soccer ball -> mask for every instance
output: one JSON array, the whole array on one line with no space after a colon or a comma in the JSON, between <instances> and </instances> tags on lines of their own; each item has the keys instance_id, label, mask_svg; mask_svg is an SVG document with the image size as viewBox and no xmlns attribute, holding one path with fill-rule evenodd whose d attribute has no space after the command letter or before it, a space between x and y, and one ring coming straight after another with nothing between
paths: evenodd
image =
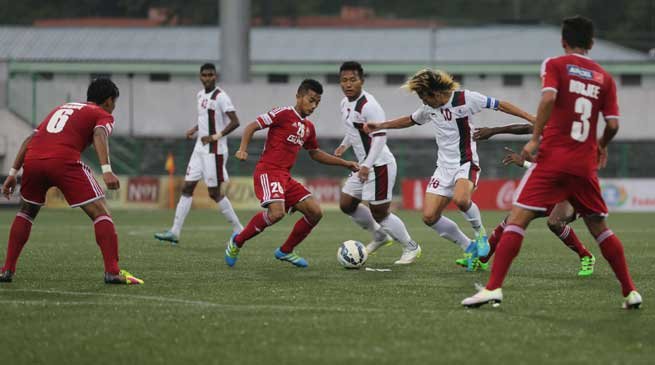
<instances>
[{"instance_id":1,"label":"soccer ball","mask_svg":"<svg viewBox=\"0 0 655 365\"><path fill-rule=\"evenodd\" d=\"M365 247L361 242L353 240L349 240L342 243L337 252L337 259L339 263L343 266L348 269L358 269L363 266L366 261L368 257L368 254Z\"/></svg>"}]
</instances>

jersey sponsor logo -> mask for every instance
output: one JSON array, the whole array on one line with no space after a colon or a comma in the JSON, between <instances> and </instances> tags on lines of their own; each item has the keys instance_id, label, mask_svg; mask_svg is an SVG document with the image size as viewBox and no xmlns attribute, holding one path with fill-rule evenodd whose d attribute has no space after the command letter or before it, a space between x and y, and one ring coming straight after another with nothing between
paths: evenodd
<instances>
[{"instance_id":1,"label":"jersey sponsor logo","mask_svg":"<svg viewBox=\"0 0 655 365\"><path fill-rule=\"evenodd\" d=\"M302 146L304 143L305 130L305 126L304 123L298 122L293 122L293 127L297 128L296 134L294 135L290 135L287 137L287 141Z\"/></svg>"},{"instance_id":2,"label":"jersey sponsor logo","mask_svg":"<svg viewBox=\"0 0 655 365\"><path fill-rule=\"evenodd\" d=\"M586 79L596 81L594 82L602 83L604 78L601 73L586 69L576 65L567 65L567 70L569 75L575 76Z\"/></svg>"}]
</instances>

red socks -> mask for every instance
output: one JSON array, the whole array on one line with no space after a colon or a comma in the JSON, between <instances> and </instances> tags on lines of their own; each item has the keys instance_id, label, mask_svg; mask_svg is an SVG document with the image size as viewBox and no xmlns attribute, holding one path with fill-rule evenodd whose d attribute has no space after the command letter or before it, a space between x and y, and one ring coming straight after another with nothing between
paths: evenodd
<instances>
[{"instance_id":1,"label":"red socks","mask_svg":"<svg viewBox=\"0 0 655 365\"><path fill-rule=\"evenodd\" d=\"M21 252L29 237L33 222L31 217L24 213L18 212L11 226L5 263L1 270L3 272L7 270L16 271L16 264Z\"/></svg>"},{"instance_id":2,"label":"red socks","mask_svg":"<svg viewBox=\"0 0 655 365\"><path fill-rule=\"evenodd\" d=\"M482 263L486 263L490 260L494 253L496 249L497 245L500 240L504 230L506 226L506 222L504 219L494 230L488 240L490 246L490 250L488 255L484 257L479 258Z\"/></svg>"},{"instance_id":3,"label":"red socks","mask_svg":"<svg viewBox=\"0 0 655 365\"><path fill-rule=\"evenodd\" d=\"M520 249L524 235L524 229L515 225L507 225L497 246L495 257L491 270L490 278L486 286L487 290L494 290L501 287L513 260L517 255Z\"/></svg>"},{"instance_id":4,"label":"red socks","mask_svg":"<svg viewBox=\"0 0 655 365\"><path fill-rule=\"evenodd\" d=\"M280 251L286 254L291 253L295 247L307 237L316 224L312 223L304 216L296 222L292 231L287 239L284 244L280 247Z\"/></svg>"},{"instance_id":5,"label":"red socks","mask_svg":"<svg viewBox=\"0 0 655 365\"><path fill-rule=\"evenodd\" d=\"M625 259L624 250L621 242L609 228L600 234L596 239L599 245L604 258L608 261L610 265L621 285L623 296L627 296L632 290L636 290L628 270L627 264Z\"/></svg>"},{"instance_id":6,"label":"red socks","mask_svg":"<svg viewBox=\"0 0 655 365\"><path fill-rule=\"evenodd\" d=\"M570 226L566 225L563 231L559 236L559 237L565 245L578 254L580 258L585 257L591 257L592 255L582 243L578 238L574 231Z\"/></svg>"},{"instance_id":7,"label":"red socks","mask_svg":"<svg viewBox=\"0 0 655 365\"><path fill-rule=\"evenodd\" d=\"M234 241L238 247L242 247L244 243L248 240L252 238L264 230L267 226L271 225L267 212L263 211L253 216L246 226L234 239Z\"/></svg>"},{"instance_id":8,"label":"red socks","mask_svg":"<svg viewBox=\"0 0 655 365\"><path fill-rule=\"evenodd\" d=\"M94 226L96 241L102 253L104 263L105 271L112 274L118 274L120 270L118 264L118 239L112 219L106 215L101 215L93 221Z\"/></svg>"}]
</instances>

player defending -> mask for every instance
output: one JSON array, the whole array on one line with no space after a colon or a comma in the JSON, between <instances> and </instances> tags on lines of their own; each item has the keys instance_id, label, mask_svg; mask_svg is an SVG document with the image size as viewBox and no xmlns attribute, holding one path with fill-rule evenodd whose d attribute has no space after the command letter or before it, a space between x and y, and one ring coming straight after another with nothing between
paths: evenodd
<instances>
[{"instance_id":1,"label":"player defending","mask_svg":"<svg viewBox=\"0 0 655 365\"><path fill-rule=\"evenodd\" d=\"M266 211L256 214L242 231L231 236L225 251L225 260L228 266L234 266L240 250L246 242L270 226L281 220L287 211L298 210L303 214L282 246L275 250L274 256L279 260L288 262L299 267L308 267L307 261L293 252L294 248L306 238L322 217L320 206L305 187L290 176L290 170L293 166L301 147L307 150L311 158L323 164L341 166L357 172L359 165L355 162L347 161L329 154L319 149L314 126L307 118L319 105L323 91L322 85L316 80L306 79L299 86L296 96L296 106L290 107L276 108L260 116L246 127L243 134L240 147L236 154L237 160L246 160L248 156L247 149L253 134L258 130L269 128L266 143L260 159L256 166L253 177L255 193Z\"/></svg>"},{"instance_id":2,"label":"player defending","mask_svg":"<svg viewBox=\"0 0 655 365\"><path fill-rule=\"evenodd\" d=\"M526 228L531 221L561 201L568 200L582 217L590 232L596 239L603 255L610 265L621 285L624 300L622 305L624 309L639 308L642 302L629 273L622 243L607 225L605 218L609 212L602 197L597 174L598 156L606 153L607 146L618 131L619 114L615 83L610 74L586 55L593 45L593 23L587 18L577 16L564 19L562 26L562 45L566 55L547 59L543 62L541 75L543 82L542 94L532 137L522 150L523 157L529 160L541 142L536 162L525 174L515 196L515 201L505 229L499 242L490 278L485 287L473 296L462 300L462 306L475 307L488 303L500 303L503 298L501 286L512 262L520 250ZM596 132L599 112L603 113L606 124L602 137L597 140Z\"/></svg>"},{"instance_id":3,"label":"player defending","mask_svg":"<svg viewBox=\"0 0 655 365\"><path fill-rule=\"evenodd\" d=\"M113 221L104 200L104 192L93 176L92 171L80 161L81 152L93 143L102 169L102 177L108 189L115 190L119 188L119 181L112 171L109 159L108 137L112 131L114 123L113 112L120 91L111 80L99 78L92 81L87 89L87 103L66 103L52 110L32 134L26 138L19 150L9 174L2 187L2 192L8 199L16 187L16 173L24 168L21 189L21 206L11 226L5 263L0 272L0 282L11 282L16 271L16 266L19 256L29 237L32 225L41 207L45 204L46 192L50 187L55 186L62 192L71 207L81 207L93 222L96 240L104 260L104 282L110 284L143 284L142 280L119 268L118 261L118 241Z\"/></svg>"},{"instance_id":4,"label":"player defending","mask_svg":"<svg viewBox=\"0 0 655 365\"><path fill-rule=\"evenodd\" d=\"M425 69L416 73L403 87L417 94L424 104L411 115L382 123L366 123L366 129L370 132L385 129L407 128L417 124L421 125L431 122L435 128L438 151L437 167L427 186L423 212L423 221L441 236L457 244L464 251L468 272L478 268L473 264L478 256L486 256L489 252L489 247L479 208L472 200L472 195L479 177L479 161L472 133L473 128L473 115L485 109L497 110L529 120L533 120L533 116L508 102L485 96L477 92L459 89L459 85L445 72ZM441 214L451 199L474 228L476 240L472 241L462 232L455 222Z\"/></svg>"},{"instance_id":5,"label":"player defending","mask_svg":"<svg viewBox=\"0 0 655 365\"><path fill-rule=\"evenodd\" d=\"M186 137L190 139L197 133L196 143L188 165L180 199L177 205L173 225L168 231L154 234L156 239L170 242L174 244L178 243L182 227L191 207L193 193L199 180L203 178L208 188L210 198L217 202L220 211L231 225L233 232L240 232L243 228L228 198L221 193L221 184L229 180L226 165L228 156L227 135L239 126L239 120L230 98L223 90L216 86L216 70L214 64L206 63L200 68L200 80L205 88L197 93L198 124L186 132Z\"/></svg>"},{"instance_id":6,"label":"player defending","mask_svg":"<svg viewBox=\"0 0 655 365\"><path fill-rule=\"evenodd\" d=\"M594 273L595 257L584 245L579 239L572 228L569 224L577 219L577 215L572 205L566 200L555 205L551 212L547 214L548 217L547 224L550 230L569 248L579 256L580 262L580 268L578 272L578 276L590 276ZM513 124L499 127L483 128L476 129L474 136L475 141L486 140L495 135L500 134L532 134L534 127L530 124ZM479 258L479 264L481 268L486 270L493 255L507 223L507 216L494 230L489 238L490 251L487 256ZM520 167L528 168L533 164L526 160L518 154L506 147L507 154L502 161L504 165L514 164ZM460 259L455 262L461 266L465 266L466 262ZM605 160L600 162L599 167L604 167Z\"/></svg>"},{"instance_id":7,"label":"player defending","mask_svg":"<svg viewBox=\"0 0 655 365\"><path fill-rule=\"evenodd\" d=\"M409 264L414 262L421 252L420 246L412 240L402 220L390 211L392 193L397 171L395 159L386 144L386 131L382 130L369 134L363 131L364 124L370 121L377 122L386 120L385 113L375 98L369 93L362 89L364 81L364 70L358 62L344 62L340 68L340 86L345 96L341 103L341 115L347 132L341 144L334 152L339 158L351 145L360 165L359 173L351 173L342 190L340 200L340 209L351 217L355 223L372 234L372 242L366 246L368 253L372 253L382 246L392 242L387 232L403 246L403 254L394 264ZM368 201L369 207L361 204L362 200Z\"/></svg>"}]
</instances>

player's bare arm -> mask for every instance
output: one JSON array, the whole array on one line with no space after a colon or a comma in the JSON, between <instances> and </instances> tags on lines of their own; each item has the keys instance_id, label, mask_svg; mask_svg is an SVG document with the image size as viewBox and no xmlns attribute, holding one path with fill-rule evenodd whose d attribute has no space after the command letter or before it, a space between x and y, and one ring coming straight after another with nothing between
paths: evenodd
<instances>
[{"instance_id":1,"label":"player's bare arm","mask_svg":"<svg viewBox=\"0 0 655 365\"><path fill-rule=\"evenodd\" d=\"M101 163L103 181L104 181L108 189L113 190L119 189L120 185L118 178L114 174L111 168L109 157L109 153L108 136L105 128L95 128L93 138L93 143L100 165Z\"/></svg>"},{"instance_id":2,"label":"player's bare arm","mask_svg":"<svg viewBox=\"0 0 655 365\"><path fill-rule=\"evenodd\" d=\"M341 166L346 168L354 172L359 171L359 165L357 162L345 160L335 156L329 154L319 149L316 149L308 151L311 158L316 161L320 163L328 165Z\"/></svg>"},{"instance_id":3,"label":"player's bare arm","mask_svg":"<svg viewBox=\"0 0 655 365\"><path fill-rule=\"evenodd\" d=\"M2 194L9 200L14 190L17 183L16 178L18 171L22 168L27 148L28 142L32 139L33 133L24 140L15 158L13 165L8 174L8 176L5 180L2 187Z\"/></svg>"},{"instance_id":4,"label":"player's bare arm","mask_svg":"<svg viewBox=\"0 0 655 365\"><path fill-rule=\"evenodd\" d=\"M235 156L238 160L245 161L248 156L247 149L252 138L252 137L256 131L261 129L260 125L256 122L252 122L246 126L243 133L240 146L238 150L235 154Z\"/></svg>"},{"instance_id":5,"label":"player's bare arm","mask_svg":"<svg viewBox=\"0 0 655 365\"><path fill-rule=\"evenodd\" d=\"M496 127L487 127L477 128L474 132L473 138L477 141L480 140L487 140L493 136L500 134L508 134L521 135L530 134L533 132L533 128L532 124L522 123L524 124L513 124L504 126Z\"/></svg>"},{"instance_id":6,"label":"player's bare arm","mask_svg":"<svg viewBox=\"0 0 655 365\"><path fill-rule=\"evenodd\" d=\"M535 116L525 111L509 102L505 101L499 101L499 110L507 114L513 115L523 119L531 123L535 122L536 118Z\"/></svg>"},{"instance_id":7,"label":"player's bare arm","mask_svg":"<svg viewBox=\"0 0 655 365\"><path fill-rule=\"evenodd\" d=\"M615 136L618 133L619 125L618 119L614 118L610 118L606 120L606 125L604 129L603 134L598 141L598 156L599 168L604 168L607 163L607 147L610 142Z\"/></svg>"},{"instance_id":8,"label":"player's bare arm","mask_svg":"<svg viewBox=\"0 0 655 365\"><path fill-rule=\"evenodd\" d=\"M533 161L532 157L538 146L544 128L552 112L556 98L556 92L547 90L542 93L542 96L538 108L532 136L531 140L523 147L521 154L526 160Z\"/></svg>"},{"instance_id":9,"label":"player's bare arm","mask_svg":"<svg viewBox=\"0 0 655 365\"><path fill-rule=\"evenodd\" d=\"M193 139L198 130L198 126L197 125L189 129L185 132L185 135L187 139Z\"/></svg>"},{"instance_id":10,"label":"player's bare arm","mask_svg":"<svg viewBox=\"0 0 655 365\"><path fill-rule=\"evenodd\" d=\"M207 144L218 140L226 136L237 128L239 127L240 123L239 119L235 111L230 111L226 113L230 121L226 127L222 131L212 135L208 136L204 136L200 139L203 144Z\"/></svg>"},{"instance_id":11,"label":"player's bare arm","mask_svg":"<svg viewBox=\"0 0 655 365\"><path fill-rule=\"evenodd\" d=\"M401 129L410 127L416 124L412 120L410 116L406 116L400 118L380 123L364 123L364 131L367 133L371 133L377 130L386 129Z\"/></svg>"}]
</instances>

